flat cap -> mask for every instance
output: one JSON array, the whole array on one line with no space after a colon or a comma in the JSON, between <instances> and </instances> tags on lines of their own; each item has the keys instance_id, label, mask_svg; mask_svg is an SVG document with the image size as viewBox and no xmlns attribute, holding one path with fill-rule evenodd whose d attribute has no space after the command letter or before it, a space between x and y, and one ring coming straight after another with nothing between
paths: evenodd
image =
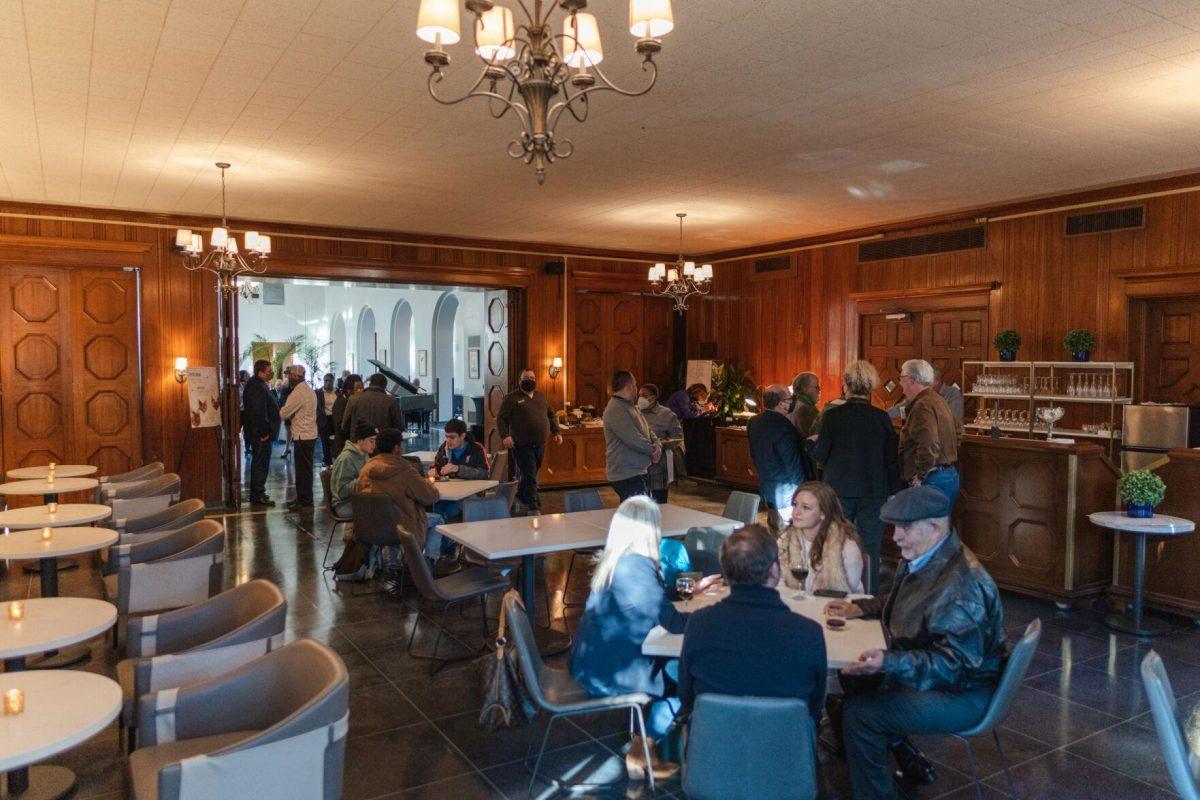
<instances>
[{"instance_id":1,"label":"flat cap","mask_svg":"<svg viewBox=\"0 0 1200 800\"><path fill-rule=\"evenodd\" d=\"M924 485L904 489L889 499L881 508L880 519L888 524L907 524L921 520L949 517L951 510L948 497L936 488Z\"/></svg>"},{"instance_id":2,"label":"flat cap","mask_svg":"<svg viewBox=\"0 0 1200 800\"><path fill-rule=\"evenodd\" d=\"M354 441L361 441L377 434L376 428L368 423L364 422L358 422L355 427L354 432Z\"/></svg>"}]
</instances>

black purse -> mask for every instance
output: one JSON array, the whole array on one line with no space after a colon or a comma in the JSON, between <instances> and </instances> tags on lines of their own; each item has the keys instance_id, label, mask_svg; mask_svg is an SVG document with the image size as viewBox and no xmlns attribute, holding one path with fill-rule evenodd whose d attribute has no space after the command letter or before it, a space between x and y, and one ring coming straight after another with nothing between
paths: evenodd
<instances>
[{"instance_id":1,"label":"black purse","mask_svg":"<svg viewBox=\"0 0 1200 800\"><path fill-rule=\"evenodd\" d=\"M515 649L507 641L505 616L503 611L500 615L495 651L484 654L479 660L484 701L479 720L481 727L490 731L505 728L522 727L530 723L536 712L535 706L528 697L520 677L520 667ZM517 597L520 608L525 609L514 591L508 594Z\"/></svg>"}]
</instances>

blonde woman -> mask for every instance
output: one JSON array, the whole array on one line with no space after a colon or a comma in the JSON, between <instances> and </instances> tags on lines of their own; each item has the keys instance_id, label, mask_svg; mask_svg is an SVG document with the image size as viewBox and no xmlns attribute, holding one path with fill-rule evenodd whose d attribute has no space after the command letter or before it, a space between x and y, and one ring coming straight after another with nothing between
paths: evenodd
<instances>
[{"instance_id":1,"label":"blonde woman","mask_svg":"<svg viewBox=\"0 0 1200 800\"><path fill-rule=\"evenodd\" d=\"M591 579L591 592L577 631L570 663L571 674L593 697L642 692L661 700L651 704L646 720L646 735L654 763L646 765L640 737L635 736L625 760L631 781L643 779L648 765L656 778L668 778L678 770L678 765L659 761L653 746L668 731L678 706L675 678L667 674L665 660L642 655L642 641L657 624L674 633L683 633L688 615L676 610L666 590L659 563L661 513L657 504L646 496L634 496L621 503L610 525L606 544Z\"/></svg>"},{"instance_id":2,"label":"blonde woman","mask_svg":"<svg viewBox=\"0 0 1200 800\"><path fill-rule=\"evenodd\" d=\"M828 590L859 594L864 592L864 563L862 543L853 525L844 516L836 493L827 484L815 481L802 484L793 495L791 524L779 539L780 565L785 584L794 589L801 588L798 581L791 573L792 564L808 565L808 573L804 591Z\"/></svg>"}]
</instances>

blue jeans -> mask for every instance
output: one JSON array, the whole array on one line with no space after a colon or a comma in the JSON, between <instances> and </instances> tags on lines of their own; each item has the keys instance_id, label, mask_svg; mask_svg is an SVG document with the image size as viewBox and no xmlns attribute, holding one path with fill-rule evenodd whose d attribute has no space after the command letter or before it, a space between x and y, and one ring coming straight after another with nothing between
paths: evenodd
<instances>
[{"instance_id":1,"label":"blue jeans","mask_svg":"<svg viewBox=\"0 0 1200 800\"><path fill-rule=\"evenodd\" d=\"M952 511L960 488L960 477L956 467L942 467L934 470L923 479L922 483L933 487L940 491L948 497Z\"/></svg>"},{"instance_id":2,"label":"blue jeans","mask_svg":"<svg viewBox=\"0 0 1200 800\"><path fill-rule=\"evenodd\" d=\"M673 725L675 717L681 707L681 701L676 697L667 697L655 701L650 704L645 716L646 736L660 743ZM669 693L674 694L676 690L679 672L679 663L677 659L671 659L665 664L664 671L667 677L666 688Z\"/></svg>"},{"instance_id":3,"label":"blue jeans","mask_svg":"<svg viewBox=\"0 0 1200 800\"><path fill-rule=\"evenodd\" d=\"M431 512L428 516L428 520L425 549L425 555L427 559L436 560L442 556L445 549L444 537L434 529L440 525L445 524L445 520L441 514ZM454 542L448 542L451 548Z\"/></svg>"},{"instance_id":4,"label":"blue jeans","mask_svg":"<svg viewBox=\"0 0 1200 800\"><path fill-rule=\"evenodd\" d=\"M460 518L462 514L461 505L458 501L440 500L434 504L433 509L434 514L440 515L445 520Z\"/></svg>"}]
</instances>

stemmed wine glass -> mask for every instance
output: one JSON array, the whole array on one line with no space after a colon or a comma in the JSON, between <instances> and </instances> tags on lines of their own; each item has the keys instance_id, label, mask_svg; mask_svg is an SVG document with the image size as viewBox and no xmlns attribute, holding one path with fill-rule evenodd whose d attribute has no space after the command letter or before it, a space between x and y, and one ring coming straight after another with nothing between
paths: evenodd
<instances>
[{"instance_id":1,"label":"stemmed wine glass","mask_svg":"<svg viewBox=\"0 0 1200 800\"><path fill-rule=\"evenodd\" d=\"M685 601L685 606L689 603L695 591L695 580L689 576L681 576L676 579L675 586L676 590L680 597Z\"/></svg>"},{"instance_id":2,"label":"stemmed wine glass","mask_svg":"<svg viewBox=\"0 0 1200 800\"><path fill-rule=\"evenodd\" d=\"M799 588L797 593L793 599L802 600L807 598L805 587L809 569L807 563L792 563L790 567L791 575L799 584Z\"/></svg>"}]
</instances>

